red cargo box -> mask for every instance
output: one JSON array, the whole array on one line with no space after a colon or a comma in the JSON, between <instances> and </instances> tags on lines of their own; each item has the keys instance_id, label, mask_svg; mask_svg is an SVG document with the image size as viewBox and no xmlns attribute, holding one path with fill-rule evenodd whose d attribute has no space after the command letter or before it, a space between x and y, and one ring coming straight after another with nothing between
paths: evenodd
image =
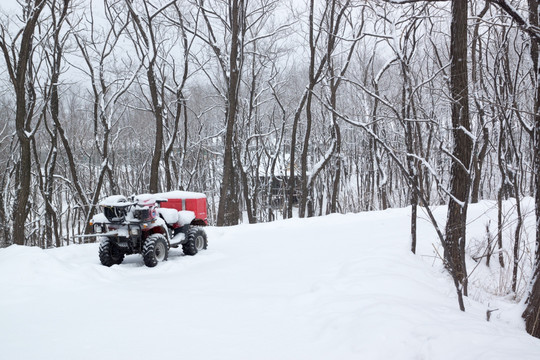
<instances>
[{"instance_id":1,"label":"red cargo box","mask_svg":"<svg viewBox=\"0 0 540 360\"><path fill-rule=\"evenodd\" d=\"M179 199L167 199L167 201L165 202L161 202L160 207L163 208L168 208L175 209L179 211L184 210L183 202L185 202L183 200Z\"/></svg>"},{"instance_id":2,"label":"red cargo box","mask_svg":"<svg viewBox=\"0 0 540 360\"><path fill-rule=\"evenodd\" d=\"M198 199L186 199L185 202L185 206L186 206L185 210L189 210L194 212L195 213L195 217L198 219L206 220L207 218L207 209L206 198L200 198Z\"/></svg>"},{"instance_id":3,"label":"red cargo box","mask_svg":"<svg viewBox=\"0 0 540 360\"><path fill-rule=\"evenodd\" d=\"M168 200L165 202L161 202L160 207L176 209L178 211L187 210L195 213L195 218L204 221L207 225L207 202L206 195L199 193L180 191L173 191L164 193L156 194L156 197Z\"/></svg>"}]
</instances>

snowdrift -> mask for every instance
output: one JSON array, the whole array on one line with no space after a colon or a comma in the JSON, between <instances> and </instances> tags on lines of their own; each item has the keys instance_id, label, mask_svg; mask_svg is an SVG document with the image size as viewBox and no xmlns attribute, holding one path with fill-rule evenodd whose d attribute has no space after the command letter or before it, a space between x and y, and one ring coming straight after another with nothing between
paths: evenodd
<instances>
[{"instance_id":1,"label":"snowdrift","mask_svg":"<svg viewBox=\"0 0 540 360\"><path fill-rule=\"evenodd\" d=\"M471 277L471 295L466 300L467 313L459 312L454 287L436 257L437 240L430 224L421 219L419 225L419 254L415 256L409 252L409 209L395 209L386 211L288 220L265 224L208 229L209 249L194 257L183 256L182 251L172 249L168 261L153 268L145 268L139 255L128 256L123 264L109 268L99 265L97 244L76 245L50 250L12 246L0 251L0 357L7 360L42 359L66 360L79 359L309 359L539 359L540 341L527 335L520 320L521 304L494 294L496 269L480 264ZM496 218L492 202L471 206L470 246L482 240L491 219ZM486 310L499 308L487 323ZM445 216L445 207L435 210L442 220ZM530 213L525 226L532 226Z\"/></svg>"}]
</instances>

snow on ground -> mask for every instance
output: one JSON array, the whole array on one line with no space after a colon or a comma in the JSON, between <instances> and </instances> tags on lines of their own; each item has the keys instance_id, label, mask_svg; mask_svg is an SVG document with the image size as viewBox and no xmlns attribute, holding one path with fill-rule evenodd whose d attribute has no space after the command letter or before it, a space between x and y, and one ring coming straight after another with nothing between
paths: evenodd
<instances>
[{"instance_id":1,"label":"snow on ground","mask_svg":"<svg viewBox=\"0 0 540 360\"><path fill-rule=\"evenodd\" d=\"M437 239L430 225L421 219L419 226L419 256L409 253L409 208L383 211L280 221L272 223L209 229L209 249L193 257L183 256L181 250L172 249L169 260L153 268L145 268L139 255L128 256L122 265L107 268L99 264L97 244L77 245L51 250L13 246L0 250L0 358L7 360L46 359L64 360L81 359L309 359L539 359L540 341L526 334L519 319L522 306L475 285L466 301L467 313L459 312L453 284L433 256ZM471 208L471 245L483 237L486 223L494 216L493 203L484 202ZM489 323L485 319L490 301L500 308ZM475 270L475 276L487 276L489 270ZM445 216L445 207L435 210L442 220Z\"/></svg>"}]
</instances>

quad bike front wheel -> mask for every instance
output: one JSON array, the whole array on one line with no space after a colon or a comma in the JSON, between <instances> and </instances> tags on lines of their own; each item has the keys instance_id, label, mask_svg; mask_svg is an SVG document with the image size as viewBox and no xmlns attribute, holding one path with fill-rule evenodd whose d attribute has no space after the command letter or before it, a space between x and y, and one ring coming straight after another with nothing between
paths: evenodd
<instances>
[{"instance_id":1,"label":"quad bike front wheel","mask_svg":"<svg viewBox=\"0 0 540 360\"><path fill-rule=\"evenodd\" d=\"M119 250L118 250L113 241L106 237L99 238L100 242L99 253L99 257L102 265L109 267L115 265L121 264L124 259L125 254Z\"/></svg>"},{"instance_id":2,"label":"quad bike front wheel","mask_svg":"<svg viewBox=\"0 0 540 360\"><path fill-rule=\"evenodd\" d=\"M166 261L168 256L168 246L167 242L165 238L162 234L152 234L145 240L142 253L143 257L144 264L149 267L155 267L159 262Z\"/></svg>"},{"instance_id":3,"label":"quad bike front wheel","mask_svg":"<svg viewBox=\"0 0 540 360\"><path fill-rule=\"evenodd\" d=\"M208 245L207 236L204 230L198 227L191 227L188 231L186 235L187 241L183 245L183 251L185 255L189 255L191 256L195 255L200 251L206 249Z\"/></svg>"}]
</instances>

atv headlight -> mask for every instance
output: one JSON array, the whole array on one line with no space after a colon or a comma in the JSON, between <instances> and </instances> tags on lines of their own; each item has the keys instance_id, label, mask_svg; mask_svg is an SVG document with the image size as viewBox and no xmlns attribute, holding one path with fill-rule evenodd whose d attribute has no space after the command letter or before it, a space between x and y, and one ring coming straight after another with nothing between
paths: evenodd
<instances>
[{"instance_id":1,"label":"atv headlight","mask_svg":"<svg viewBox=\"0 0 540 360\"><path fill-rule=\"evenodd\" d=\"M95 224L94 227L94 232L97 233L101 233L103 232L103 228L101 224Z\"/></svg>"},{"instance_id":2,"label":"atv headlight","mask_svg":"<svg viewBox=\"0 0 540 360\"><path fill-rule=\"evenodd\" d=\"M146 207L144 208L137 208L133 210L133 216L137 219L141 221L144 221L148 219L150 215L150 210Z\"/></svg>"},{"instance_id":3,"label":"atv headlight","mask_svg":"<svg viewBox=\"0 0 540 360\"><path fill-rule=\"evenodd\" d=\"M131 235L136 236L140 235L139 234L139 229L136 228L132 228L131 231Z\"/></svg>"}]
</instances>

